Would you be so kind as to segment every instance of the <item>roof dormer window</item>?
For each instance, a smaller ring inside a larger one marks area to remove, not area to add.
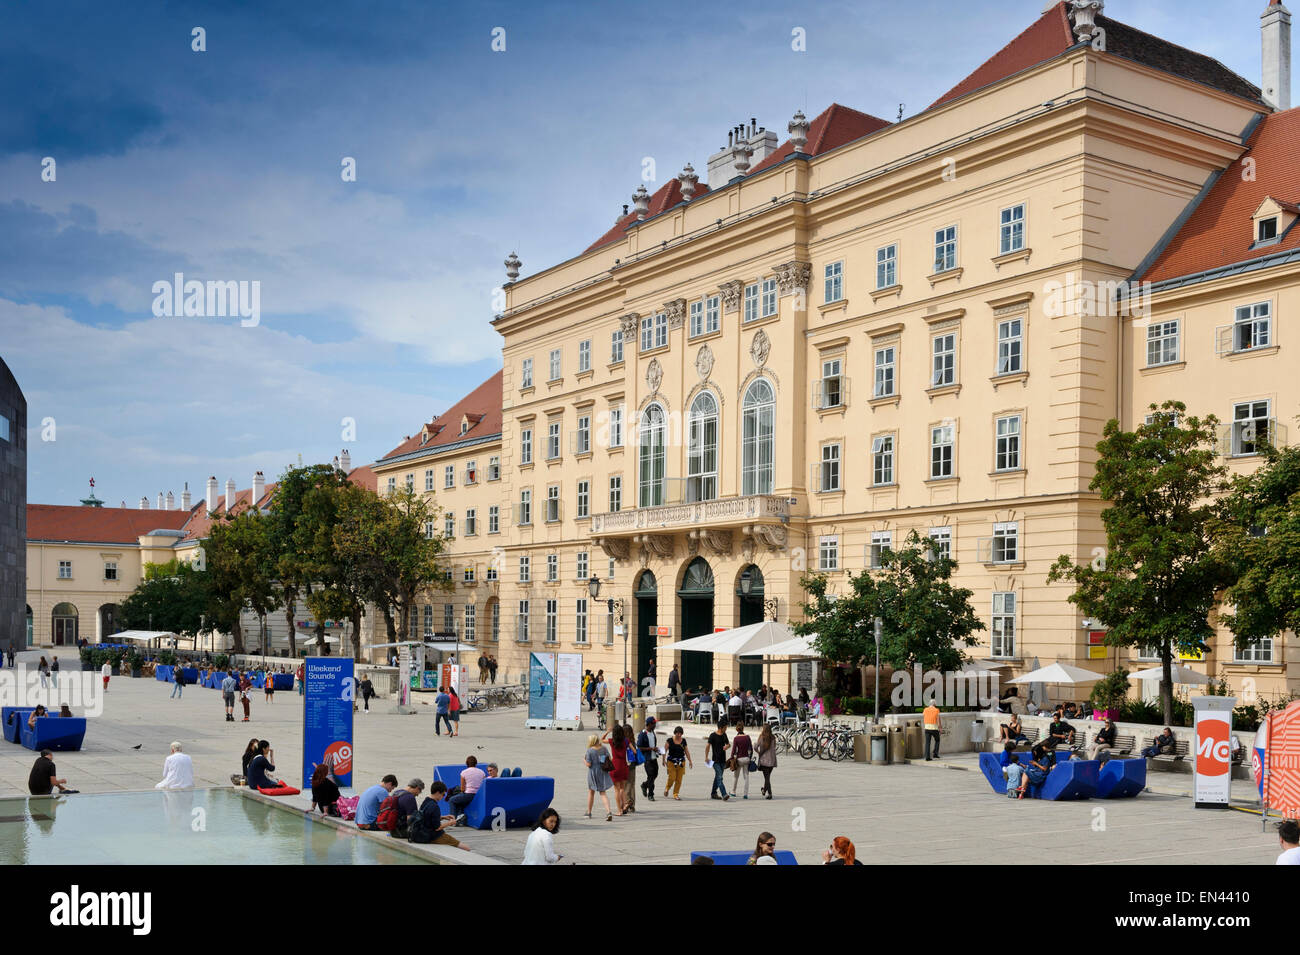
[[[1279,244],[1300,215],[1300,206],[1294,203],[1269,196],[1265,198],[1252,216],[1253,228],[1253,238],[1252,247],[1257,248]]]
[[[1261,243],[1268,242],[1274,240],[1278,237],[1278,220],[1276,216],[1259,220],[1258,225],[1258,230],[1257,241]]]

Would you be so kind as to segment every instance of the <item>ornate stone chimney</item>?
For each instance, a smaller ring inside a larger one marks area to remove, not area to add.
[[[809,122],[801,110],[797,110],[789,124],[788,129],[793,148],[796,153],[804,153],[807,142],[807,134],[810,126]]]
[[[184,482],[183,491],[181,497],[181,505],[183,510],[188,511],[192,509],[192,499],[191,494],[188,489],[188,482]]]
[[[166,495],[166,510],[170,510],[175,509],[175,500],[173,492],[169,490]]]
[[[350,452],[346,449],[343,449],[340,455],[340,469],[346,474],[350,472],[351,468]]]
[[[1273,0],[1261,16],[1262,30],[1262,99],[1277,110],[1291,109],[1291,14],[1280,0]]]
[[[261,470],[257,470],[253,478],[252,489],[252,497],[251,504],[256,507],[265,493],[265,481],[264,474]]]
[[[236,500],[236,487],[233,478],[228,478],[225,487],[225,508],[227,516],[231,514]]]
[[[157,501],[156,507],[159,511],[164,509],[164,497],[163,492],[159,491],[157,494],[156,502]]]
[[[218,504],[218,482],[215,476],[210,476],[207,481],[206,490],[206,510],[210,513],[216,511]]]
[[[522,263],[513,250],[504,262],[506,269],[506,273],[509,281],[514,282],[519,276]]]
[[[139,509],[144,510],[149,509],[149,501],[147,496],[141,496],[140,500]]]
[[[650,196],[645,187],[643,182],[633,194],[633,205],[638,219],[644,219],[648,214],[650,202]]]
[[[1069,4],[1075,37],[1077,42],[1083,42],[1091,40],[1097,31],[1096,16],[1100,15],[1104,7],[1104,0],[1069,0]]]
[[[682,171],[677,177],[680,184],[682,195],[685,200],[690,201],[693,196],[698,184],[699,178],[689,161],[684,167]]]

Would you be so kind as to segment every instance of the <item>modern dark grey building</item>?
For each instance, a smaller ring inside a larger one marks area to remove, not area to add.
[[[22,391],[4,360],[0,357],[0,649],[23,649],[26,645],[26,536],[27,484],[27,404]]]

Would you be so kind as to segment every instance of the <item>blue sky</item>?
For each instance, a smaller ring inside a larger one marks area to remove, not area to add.
[[[357,464],[379,457],[500,367],[500,341],[490,324],[492,291],[504,278],[502,261],[513,248],[529,274],[576,254],[608,228],[639,183],[643,157],[655,158],[659,185],[689,161],[701,172],[729,128],[750,118],[781,132],[796,107],[812,116],[834,101],[887,118],[921,110],[1038,17],[1047,0],[952,0],[708,3],[278,2],[277,1],[6,3],[0,31],[0,350],[29,399],[29,500],[75,504],[93,475],[98,496],[113,505],[189,485],[197,500],[209,473],[247,488],[257,468],[273,479],[288,463],[329,459],[347,444]],[[1260,0],[1108,0],[1106,14],[1217,58],[1258,84]],[[178,272],[189,278],[261,282],[261,322],[248,329],[232,318],[154,317],[152,285]],[[341,181],[342,157],[356,158],[357,182]],[[58,179],[42,182],[41,161],[55,158]],[[206,53],[190,49],[195,26],[206,30]],[[806,31],[807,52],[790,49],[793,28]],[[356,440],[341,439],[344,417],[356,419]],[[505,52],[490,49],[495,27],[505,29]],[[40,422],[54,418],[55,441],[42,441]]]

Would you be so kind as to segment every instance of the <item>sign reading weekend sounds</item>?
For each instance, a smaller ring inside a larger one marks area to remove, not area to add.
[[[353,752],[354,661],[350,658],[324,657],[307,657],[304,661],[304,705],[303,790],[310,788],[312,773],[316,764],[329,763],[340,787],[351,787]]]

